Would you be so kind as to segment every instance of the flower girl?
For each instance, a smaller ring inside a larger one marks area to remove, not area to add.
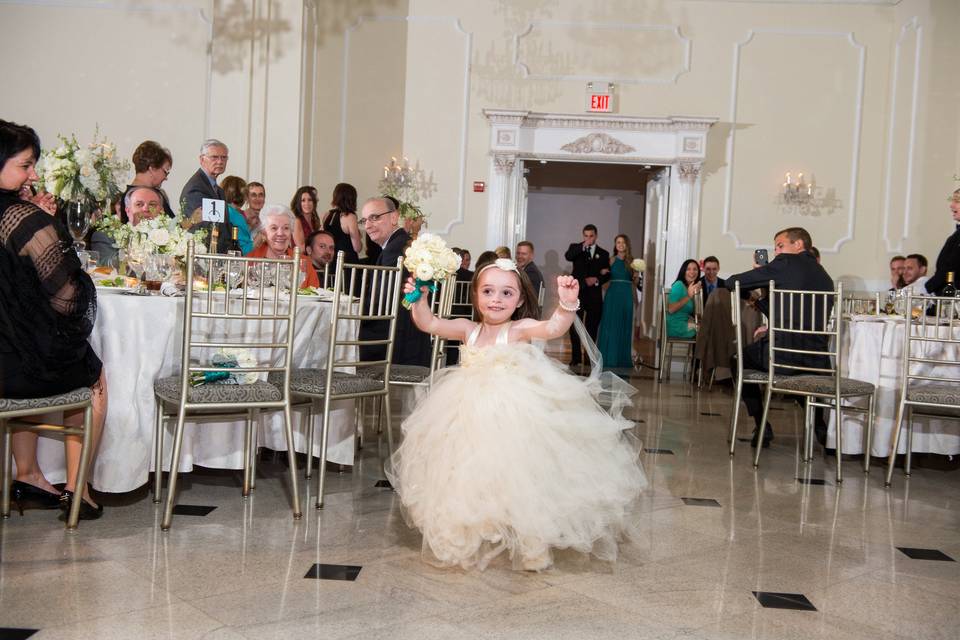
[[[506,551],[516,569],[543,571],[552,564],[552,548],[570,548],[608,560],[616,559],[618,538],[627,530],[630,508],[646,482],[636,451],[622,431],[632,423],[607,412],[597,402],[598,391],[590,382],[572,375],[529,342],[560,337],[568,331],[578,307],[578,282],[570,276],[557,277],[560,305],[548,321],[536,320],[537,299],[526,276],[508,259],[499,259],[477,271],[471,286],[479,323],[464,319],[440,319],[432,314],[425,295],[411,307],[412,319],[422,331],[463,342],[461,366],[440,370],[429,393],[402,424],[404,439],[388,466],[389,478],[399,494],[408,523],[422,531],[424,560],[439,565],[483,569],[497,555]],[[413,278],[404,285],[407,294],[415,288]]]

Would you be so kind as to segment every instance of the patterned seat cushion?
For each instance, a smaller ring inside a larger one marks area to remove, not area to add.
[[[0,398],[0,412],[11,411],[18,411],[34,409],[43,410],[89,401],[91,398],[91,390],[88,388],[79,388],[68,392],[53,396],[38,398],[19,399],[7,398]]]
[[[943,385],[937,384],[908,389],[907,394],[907,399],[916,402],[925,402],[956,406],[960,406],[960,385]]]
[[[194,387],[188,385],[187,392],[187,401],[191,403],[234,403],[273,402],[283,400],[281,390],[272,383],[261,381],[250,384],[235,385],[231,384],[206,384]],[[166,402],[176,404],[180,402],[180,376],[173,376],[157,380],[154,384],[155,394]]]
[[[297,393],[321,396],[325,395],[325,388],[327,371],[323,369],[294,369],[291,373],[290,389],[292,393]],[[334,394],[350,394],[381,390],[383,389],[383,382],[373,378],[338,372],[334,372],[331,386]],[[268,379],[282,385],[282,374],[272,372]]]
[[[750,369],[744,369],[743,374],[743,381],[746,383],[759,383],[766,384],[768,381],[768,372]],[[774,374],[774,384],[786,377],[781,374]]]
[[[835,377],[831,376],[807,375],[799,375],[797,376],[785,376],[776,385],[777,389],[796,391],[824,395],[831,395],[834,391]],[[855,379],[841,378],[840,383],[840,392],[842,396],[868,395],[874,392],[875,388],[873,384]]]
[[[390,381],[398,383],[408,383],[412,384],[421,383],[427,380],[430,375],[430,367],[415,365],[399,365],[393,364],[390,370]],[[379,380],[383,380],[384,366],[362,368],[358,371],[358,375]]]

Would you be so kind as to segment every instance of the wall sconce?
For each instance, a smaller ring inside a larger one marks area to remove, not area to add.
[[[782,212],[789,215],[812,216],[819,216],[830,215],[838,211],[841,205],[833,188],[824,188],[816,185],[813,178],[806,182],[803,173],[797,174],[797,178],[793,178],[792,173],[788,172],[785,176],[785,181],[781,186],[777,201]]]
[[[812,200],[814,191],[814,185],[812,180],[808,183],[804,183],[804,173],[799,173],[796,181],[793,180],[790,172],[786,172],[785,181],[782,186],[782,200],[784,204],[793,205],[803,205]]]

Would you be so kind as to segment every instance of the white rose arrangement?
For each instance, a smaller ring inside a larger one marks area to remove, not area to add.
[[[222,348],[212,354],[210,361],[211,366],[223,368],[237,369],[258,367],[259,363],[256,357],[251,350],[242,348]],[[224,371],[209,371],[205,372],[192,372],[190,382],[193,387],[205,384],[254,384],[260,377],[259,372],[236,373]]]
[[[80,146],[74,134],[69,137],[58,136],[62,144],[55,149],[44,151],[38,161],[36,169],[39,178],[38,187],[50,193],[62,201],[85,200],[91,202],[104,203],[117,197],[121,192],[119,185],[126,181],[131,166],[128,160],[118,158],[115,145],[105,140],[98,140],[99,134],[98,130],[94,136],[94,141],[85,147]]]
[[[456,272],[460,264],[460,260],[454,252],[447,247],[443,239],[431,233],[421,233],[406,250],[404,265],[413,275],[416,281],[414,290],[404,296],[403,305],[409,309],[422,295],[420,288],[427,285],[431,292],[436,290],[436,281],[444,280],[450,275]]]
[[[92,225],[112,239],[117,246],[126,248],[131,255],[142,257],[156,253],[172,255],[177,258],[183,258],[186,254],[188,241],[194,239],[197,253],[204,251],[203,241],[206,235],[206,230],[190,232],[185,229],[189,225],[189,221],[184,221],[181,216],[170,218],[161,212],[155,218],[142,220],[136,225],[122,223],[117,215],[109,214]]]
[[[636,258],[632,260],[630,267],[636,272],[643,273],[646,269],[646,265],[645,261],[641,258]]]

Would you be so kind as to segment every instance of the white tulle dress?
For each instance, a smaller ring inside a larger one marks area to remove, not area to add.
[[[388,464],[388,477],[401,498],[406,521],[423,533],[423,559],[434,565],[484,569],[496,555],[506,551],[516,569],[541,570],[552,565],[551,548],[570,548],[608,560],[616,559],[618,541],[631,530],[632,508],[646,482],[638,457],[638,442],[623,430],[633,423],[611,414],[598,403],[599,385],[573,375],[532,344],[507,344],[508,324],[501,329],[494,345],[480,349],[475,346],[479,325],[462,348],[461,366],[441,371],[432,388],[402,425],[404,440]]]

